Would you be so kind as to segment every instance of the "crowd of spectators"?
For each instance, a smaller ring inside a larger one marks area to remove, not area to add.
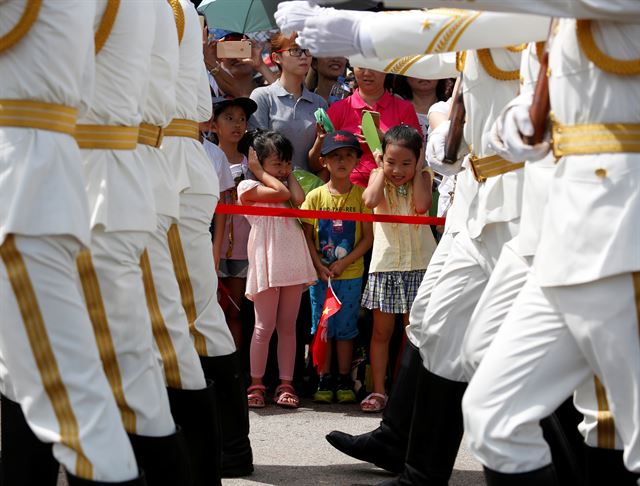
[[[364,68],[349,68],[346,58],[312,58],[308,50],[299,48],[294,36],[275,33],[268,44],[252,41],[251,57],[243,59],[217,57],[216,46],[219,41],[248,39],[241,34],[227,33],[221,38],[204,41],[204,53],[214,104],[212,120],[201,126],[205,148],[220,179],[220,203],[285,207],[364,213],[377,212],[405,215],[426,214],[438,187],[424,161],[430,107],[451,97],[452,80],[427,80],[387,74]],[[429,226],[332,220],[299,220],[288,218],[215,214],[212,224],[213,253],[220,282],[219,298],[236,344],[246,358],[249,381],[248,398],[250,407],[264,407],[266,387],[276,386],[275,402],[284,407],[298,407],[298,393],[313,395],[315,402],[354,402],[361,398],[361,410],[374,413],[384,408],[394,360],[402,343],[411,304],[436,244]],[[326,360],[315,369],[310,365],[310,343],[317,329],[329,280],[343,307],[329,322],[328,336],[335,341],[328,349]],[[373,154],[365,142],[361,127],[363,111],[374,112],[384,152]],[[355,79],[352,95],[329,105],[329,94],[340,76]],[[329,133],[316,120],[316,110],[325,109],[336,131]],[[361,367],[352,368],[356,356]]]

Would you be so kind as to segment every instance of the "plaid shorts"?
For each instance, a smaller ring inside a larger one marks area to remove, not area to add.
[[[402,272],[398,271],[369,273],[368,280],[362,298],[362,306],[368,309],[378,309],[384,313],[403,314],[410,312],[411,307],[426,270],[422,269]]]

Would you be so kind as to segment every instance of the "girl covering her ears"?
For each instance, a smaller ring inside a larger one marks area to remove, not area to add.
[[[251,225],[248,243],[249,266],[245,296],[254,302],[255,314],[255,326],[250,349],[251,385],[248,390],[249,407],[260,408],[265,406],[265,388],[262,381],[265,371],[270,339],[275,328],[278,333],[278,363],[281,383],[276,389],[275,400],[278,405],[287,408],[298,408],[299,400],[292,385],[296,348],[296,322],[302,293],[306,286],[315,282],[316,274],[300,222],[293,218],[264,216],[246,216]],[[291,160],[293,149],[291,144],[281,133],[271,131],[256,134],[249,155],[249,168],[257,180],[243,180],[238,187],[238,196],[241,204],[274,207],[298,206],[305,200],[304,192],[293,174]]]
[[[360,403],[363,412],[376,412],[385,408],[387,400],[384,383],[389,351],[389,344],[395,324],[395,314],[402,314],[405,327],[408,323],[409,312],[426,269],[436,246],[436,242],[428,225],[385,223],[374,223],[374,241],[368,279],[362,298],[362,306],[373,310],[373,330],[370,348],[370,357],[374,391]],[[368,185],[363,194],[363,200],[366,206],[373,209],[375,214],[418,215],[426,213],[431,206],[431,176],[428,168],[424,168],[422,136],[416,129],[405,125],[391,127],[385,134],[382,145],[383,155],[376,151],[375,157],[378,167],[371,172]]]

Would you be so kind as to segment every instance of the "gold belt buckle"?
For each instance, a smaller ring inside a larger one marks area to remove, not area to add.
[[[477,182],[481,183],[485,182],[487,178],[479,173],[478,169],[476,165],[478,158],[476,155],[472,154],[469,156],[469,160],[472,172]]]

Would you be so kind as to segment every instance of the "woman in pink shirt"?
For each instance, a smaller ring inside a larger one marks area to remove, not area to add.
[[[358,87],[351,96],[332,104],[328,110],[328,114],[336,130],[347,130],[357,135],[361,135],[362,110],[374,111],[380,113],[380,130],[385,133],[388,128],[402,124],[408,125],[420,131],[420,125],[414,108],[411,102],[403,100],[386,91],[384,85],[386,73],[364,68],[355,67],[354,72]],[[377,167],[372,154],[366,143],[362,142],[363,155],[358,165],[351,175],[351,181],[366,188],[369,178],[370,172]]]

